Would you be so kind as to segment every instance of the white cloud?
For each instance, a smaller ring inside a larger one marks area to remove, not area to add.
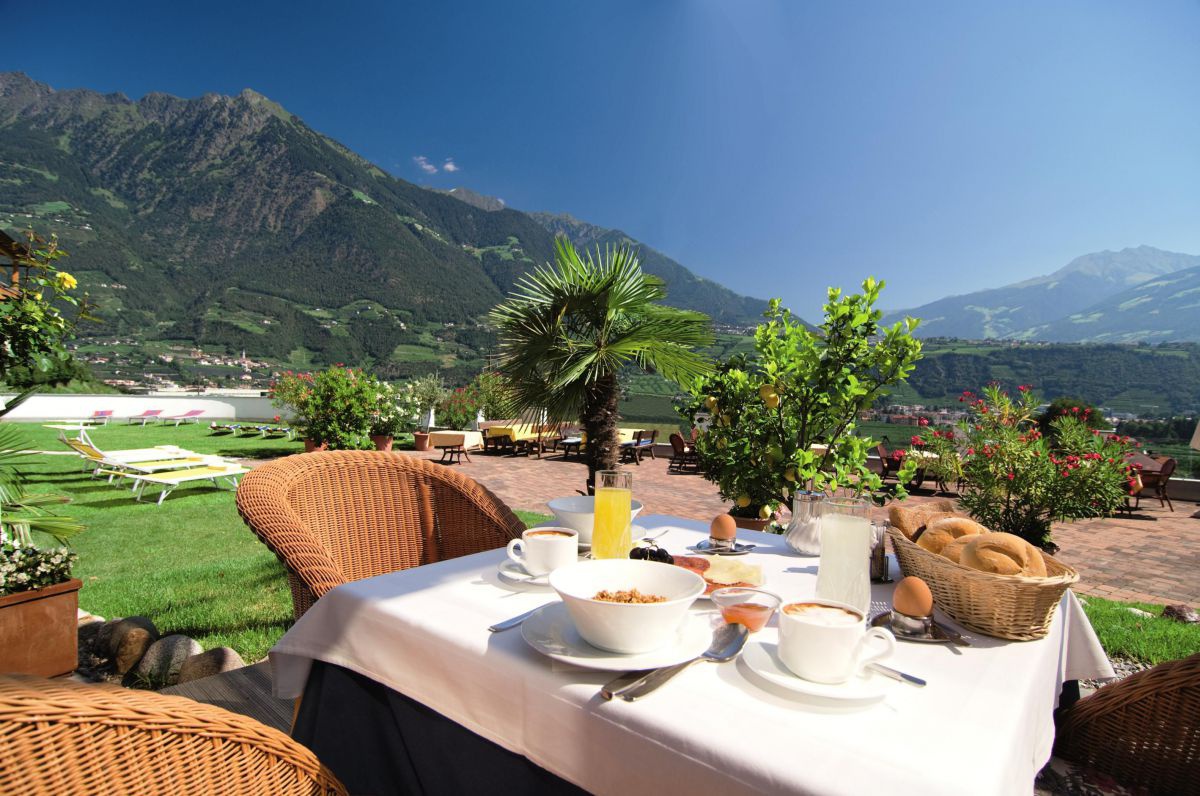
[[[438,167],[430,162],[426,156],[421,155],[413,157],[413,161],[417,166],[421,170],[428,174],[434,174],[439,171]]]
[[[447,158],[443,166],[442,167],[444,171],[452,173],[460,170],[460,167],[454,162],[453,158]]]

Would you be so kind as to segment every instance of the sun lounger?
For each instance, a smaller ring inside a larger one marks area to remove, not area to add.
[[[163,416],[159,418],[163,424],[172,423],[177,427],[181,424],[192,423],[198,423],[200,416],[204,414],[205,410],[201,409],[192,409],[180,415],[174,416]]]
[[[152,448],[103,451],[88,441],[60,436],[59,440],[82,457],[85,462],[85,470],[92,470],[95,476],[102,469],[121,469],[128,465],[136,463],[187,459],[206,461],[203,455],[174,446],[165,446]]]
[[[135,500],[141,502],[147,485],[153,484],[162,487],[157,500],[157,505],[161,505],[166,496],[179,486],[188,483],[199,481],[212,481],[215,486],[219,486],[222,479],[226,480],[232,488],[236,489],[239,476],[250,471],[238,465],[219,466],[215,465],[157,474],[123,474],[135,482],[133,492]]]
[[[163,410],[159,409],[153,410],[146,410],[139,415],[130,416],[128,419],[128,423],[132,424],[139,421],[143,427],[150,421],[159,418]]]

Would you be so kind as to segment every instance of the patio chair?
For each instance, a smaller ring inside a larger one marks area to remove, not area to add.
[[[1161,664],[1104,687],[1061,712],[1056,718],[1055,754],[1059,757],[1109,775],[1127,787],[1142,787],[1153,793],[1175,793],[1194,792],[1200,777],[1200,653],[1187,658]]]
[[[1143,488],[1154,488],[1154,494],[1160,501],[1160,506],[1167,505],[1173,513],[1173,506],[1167,493],[1168,483],[1177,466],[1177,462],[1174,458],[1166,457],[1155,457],[1160,463],[1160,469],[1156,472],[1142,472],[1141,477]],[[1140,505],[1140,489],[1138,494],[1135,498],[1135,509]]]
[[[90,417],[86,419],[86,422],[102,425],[107,425],[114,415],[114,410],[95,410]]]
[[[106,685],[8,675],[0,677],[0,736],[3,740],[5,766],[0,767],[0,793],[96,793],[163,794],[194,793],[346,794],[345,788],[311,751],[281,732],[248,717],[183,697]]]
[[[658,433],[658,429],[641,430],[636,434],[632,448],[632,456],[635,463],[639,465],[642,457],[648,452],[652,459],[656,459],[655,445],[657,440]]]
[[[887,444],[881,441],[876,446],[876,451],[881,463],[881,477],[884,481],[890,478],[894,479],[901,465],[901,461],[892,457],[892,451],[888,449]]]
[[[689,449],[681,434],[677,433],[672,433],[669,438],[673,453],[667,469],[683,472],[685,467],[693,467],[699,470],[699,462],[698,455],[693,448]]]
[[[287,569],[296,618],[300,617],[318,598],[342,583],[504,546],[524,530],[524,524],[490,490],[451,469],[420,458],[370,451],[334,451],[292,455],[258,467],[243,479],[237,493],[237,508],[250,529],[273,551]]]
[[[152,420],[158,419],[161,415],[163,410],[159,409],[153,410],[146,410],[139,415],[134,415],[127,418],[129,424],[139,422],[143,427]]]

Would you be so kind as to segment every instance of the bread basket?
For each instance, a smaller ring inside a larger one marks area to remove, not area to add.
[[[1012,640],[1033,640],[1045,637],[1064,592],[1080,578],[1076,570],[1043,553],[1048,576],[1043,578],[998,575],[974,570],[921,548],[897,529],[889,526],[888,533],[903,575],[920,577],[929,585],[936,605],[949,617],[966,627],[987,635]]]

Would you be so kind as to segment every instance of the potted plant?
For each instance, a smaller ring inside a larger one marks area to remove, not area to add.
[[[921,355],[921,344],[911,334],[919,322],[909,318],[890,327],[879,326],[882,312],[874,307],[884,283],[868,278],[862,285],[863,293],[843,296],[840,290],[830,288],[821,327],[813,329],[795,317],[774,298],[765,314],[767,321],[756,328],[754,356],[738,355],[721,364],[713,375],[698,380],[678,408],[697,427],[709,426],[697,439],[696,448],[704,476],[718,485],[722,497],[734,504],[730,512],[741,527],[760,529],[768,525],[776,511],[802,489],[829,492],[845,487],[860,494],[882,495],[881,479],[866,467],[870,440],[852,435],[857,417],[891,386],[905,380]],[[903,488],[895,487],[894,495],[903,496]]]
[[[434,410],[446,398],[448,394],[441,376],[435,373],[430,373],[415,379],[410,385],[414,403],[418,412],[420,430],[414,432],[414,447],[416,451],[430,451],[429,431],[435,421]]]
[[[369,437],[374,413],[377,409],[378,381],[358,369],[347,368],[339,364],[315,374],[284,374],[274,385],[273,394],[277,404],[287,406],[297,414],[299,424],[304,430],[306,450],[321,449],[365,449],[373,447]]]
[[[1051,539],[1051,522],[1105,516],[1116,510],[1130,494],[1136,494],[1137,473],[1126,461],[1130,446],[1127,438],[1089,428],[1090,408],[1074,407],[1050,421],[1051,435],[1044,434],[1039,428],[1035,411],[1040,402],[1028,385],[1019,386],[1016,398],[992,383],[978,396],[966,391],[960,399],[968,405],[969,417],[959,424],[957,436],[964,451],[961,465],[964,482],[960,505],[978,521],[992,530],[1012,533],[1052,553],[1058,549]],[[930,447],[924,439],[936,431],[927,431],[912,440],[922,448]],[[944,441],[949,430],[938,435]]]
[[[395,436],[402,432],[411,430],[415,424],[417,414],[411,390],[404,388],[398,388],[380,381],[376,398],[377,404],[371,420],[370,437],[377,451],[391,451]]]
[[[0,543],[0,671],[23,673],[49,677],[67,674],[77,667],[77,624],[78,594],[83,582],[71,577],[71,568],[77,557],[65,547],[42,549],[13,540]]]

